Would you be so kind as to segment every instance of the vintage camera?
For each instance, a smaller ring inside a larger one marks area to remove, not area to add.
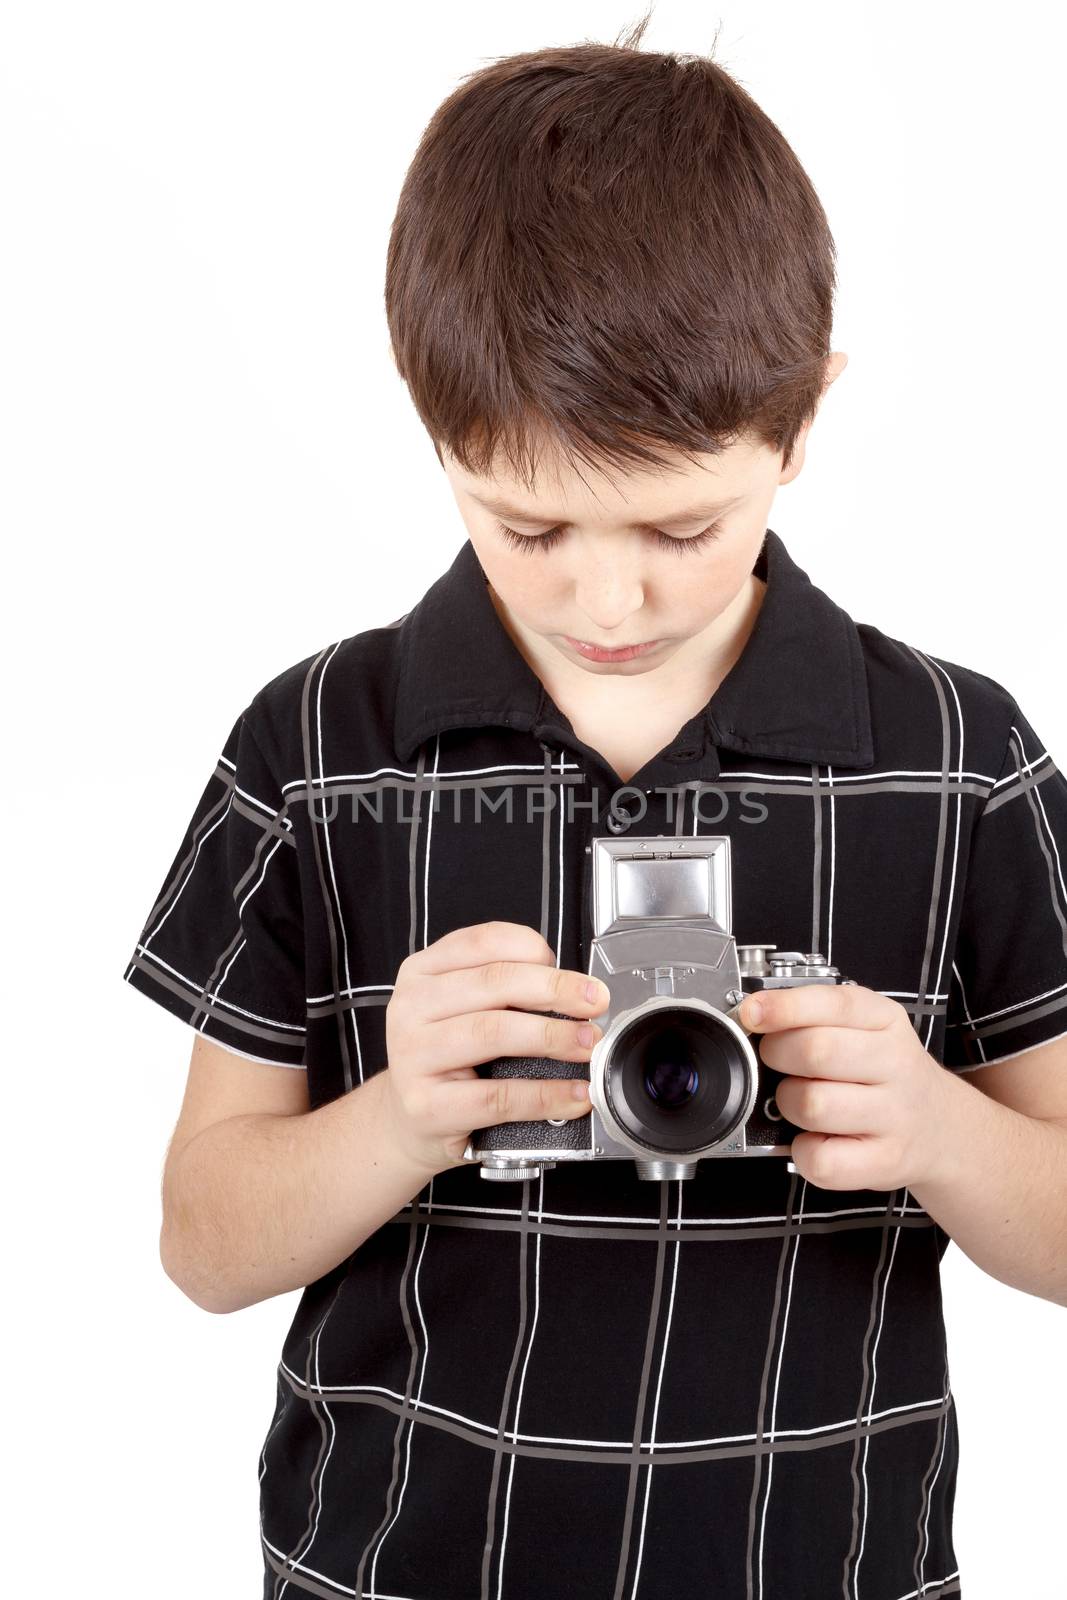
[[[482,1178],[527,1180],[562,1161],[634,1160],[640,1179],[690,1178],[703,1157],[789,1156],[795,1127],[780,1114],[773,1095],[782,1076],[764,1063],[736,1013],[747,992],[809,984],[852,983],[818,953],[777,952],[774,945],[738,945],[731,935],[731,862],[729,837],[656,836],[626,840],[597,836],[590,844],[593,928],[589,973],[605,981],[612,999],[595,1020],[603,1030],[588,1062],[592,1108],[585,1117],[501,1123],[473,1131],[463,1158],[480,1162]],[[584,1064],[537,1057],[502,1057],[477,1067],[481,1077],[584,1077]]]

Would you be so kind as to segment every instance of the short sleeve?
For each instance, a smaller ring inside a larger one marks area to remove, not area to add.
[[[1001,767],[974,828],[958,937],[950,978],[944,1064],[956,1070],[967,1070],[1013,1056],[1067,1034],[1067,780],[1015,701]]]
[[[298,849],[289,808],[250,728],[248,707],[231,729],[131,956],[124,977],[127,982],[211,1040],[260,1062],[297,1067],[305,1065],[306,1015],[303,921]]]

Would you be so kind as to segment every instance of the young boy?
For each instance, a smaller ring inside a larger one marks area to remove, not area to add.
[[[813,188],[776,126],[711,61],[641,52],[642,23],[624,44],[556,49],[497,61],[468,79],[434,115],[407,175],[389,247],[386,303],[396,361],[436,449],[470,539],[405,617],[329,644],[263,686],[235,721],[125,973],[130,983],[196,1028],[188,1085],[166,1165],[161,1250],[167,1272],[201,1307],[222,1313],[304,1286],[278,1369],[277,1407],[261,1452],[263,1591],[423,1600],[680,1600],[711,1593],[723,1600],[902,1600],[962,1593],[950,1528],[959,1448],[938,1285],[949,1237],[1004,1283],[1067,1304],[1067,784],[1009,691],[989,678],[856,622],[805,575],[767,521],[777,487],[796,478],[820,398],[846,361],[830,348],[834,244]],[[559,1160],[527,1178],[488,1181],[463,1151],[474,1129],[588,1116],[587,1071],[608,996],[591,972],[591,840],[645,841],[664,835],[729,837],[733,938],[822,955],[854,982],[775,990],[739,1012],[781,1080],[777,1107],[801,1131],[784,1156],[700,1160],[693,1175],[640,1176],[632,1160]],[[489,1079],[476,1069],[503,1055],[530,1057],[529,1078]]]

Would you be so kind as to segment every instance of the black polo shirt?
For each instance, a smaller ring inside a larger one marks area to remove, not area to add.
[[[827,956],[846,975],[901,1002],[928,1051],[954,1071],[1013,1056],[1067,1032],[1067,783],[1009,692],[992,679],[855,622],[806,576],[769,529],[755,568],[768,587],[744,653],[708,703],[627,784],[575,733],[499,623],[470,542],[405,617],[330,644],[263,686],[233,724],[131,957],[125,979],[204,1035],[254,1059],[305,1068],[317,1108],[385,1066],[385,1010],[400,961],[452,929],[498,917],[534,926],[568,969],[587,970],[591,935],[588,840],[613,829],[634,835],[726,833],[731,840],[734,937]],[[630,1161],[561,1163],[527,1181],[484,1181],[477,1165],[442,1172],[333,1271],[303,1290],[278,1363],[277,1405],[261,1453],[264,1594],[385,1595],[417,1600],[696,1600],[824,1600],[833,1594],[887,1600],[961,1592],[951,1528],[958,1441],[940,1300],[939,1263],[949,1239],[907,1191],[824,1191],[766,1157],[703,1160],[692,1179],[639,1180]]]

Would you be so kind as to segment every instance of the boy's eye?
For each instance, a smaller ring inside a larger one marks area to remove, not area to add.
[[[527,552],[549,548],[557,543],[562,536],[562,529],[557,527],[549,530],[544,534],[533,536],[524,535],[499,522],[495,525],[499,534],[508,545]],[[658,544],[676,552],[699,549],[719,535],[722,523],[715,523],[696,534],[685,538],[668,536],[659,530],[652,530],[653,536]]]

